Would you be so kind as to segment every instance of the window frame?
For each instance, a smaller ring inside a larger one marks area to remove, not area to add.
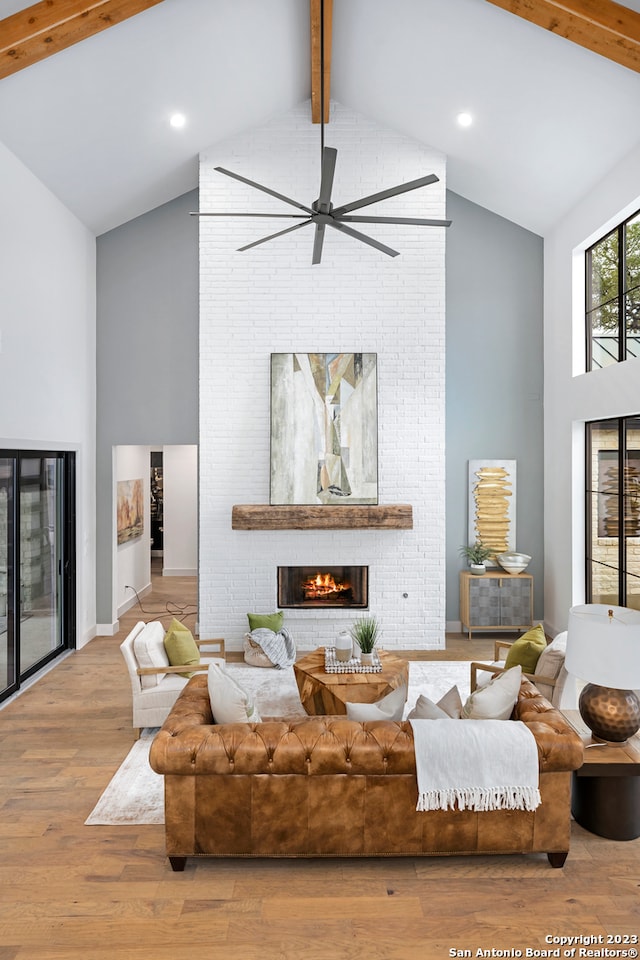
[[[614,228],[608,231],[585,250],[585,325],[586,347],[586,372],[604,368],[600,366],[594,367],[593,352],[594,337],[592,319],[594,311],[611,301],[603,301],[595,306],[592,301],[593,279],[593,253],[596,248],[610,237],[617,236],[618,253],[617,262],[617,285],[616,294],[618,322],[618,357],[612,362],[619,363],[631,358],[627,346],[627,319],[626,300],[629,290],[637,289],[635,287],[627,288],[626,281],[627,253],[627,227],[631,222],[640,218],[640,210],[637,210]]]
[[[638,428],[637,424],[640,419],[640,414],[625,417],[607,418],[599,418],[585,423],[585,594],[587,603],[602,602],[597,597],[594,601],[594,575],[595,565],[604,563],[600,558],[594,558],[594,504],[597,497],[603,493],[597,479],[593,475],[594,454],[598,448],[594,435],[596,430],[607,423],[616,431],[618,523],[616,535],[608,534],[612,538],[617,537],[617,570],[612,565],[611,570],[616,570],[618,591],[617,605],[625,607],[628,602],[629,563],[628,550],[630,537],[626,531],[626,501],[629,496],[625,480],[625,468],[630,452],[628,448],[629,430]]]

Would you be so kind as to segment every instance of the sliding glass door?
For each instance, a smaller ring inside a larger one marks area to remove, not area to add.
[[[74,455],[70,453],[0,451],[0,664],[0,700],[19,688],[21,682],[65,650],[75,646],[74,499]]]

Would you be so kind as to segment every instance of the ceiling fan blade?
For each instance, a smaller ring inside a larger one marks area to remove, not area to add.
[[[351,211],[419,188],[436,182],[440,179],[434,174],[433,174],[402,184],[396,186],[342,206],[333,211],[333,216],[340,216]]]
[[[427,219],[419,218],[384,217],[367,216],[342,216],[338,218],[341,222],[373,223],[392,224],[400,224],[449,227],[452,220]]]
[[[320,223],[316,223],[316,229],[315,233],[312,260],[312,265],[320,264],[322,252],[325,230],[325,225]]]
[[[238,252],[243,252],[254,247],[281,236],[299,229],[312,222],[310,219],[305,219],[304,222],[296,224],[283,230],[277,232],[246,245],[238,249]]]
[[[216,171],[237,180],[276,198],[281,200],[286,203],[296,207],[311,215],[314,211],[310,208],[265,186],[226,169],[221,167],[214,167]]]
[[[303,219],[307,219],[305,214],[262,213],[214,212],[190,212],[190,216],[205,217],[248,217],[271,218]]]
[[[330,203],[337,156],[337,149],[329,147],[324,147],[322,155],[322,163],[320,193],[318,200],[318,206],[324,212],[328,211]]]
[[[392,257],[398,256],[399,252],[360,232],[346,226],[343,222],[331,220],[331,225],[337,229],[356,239],[357,239]]]

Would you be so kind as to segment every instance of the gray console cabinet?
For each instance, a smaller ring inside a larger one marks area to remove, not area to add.
[[[533,575],[525,573],[514,575],[496,571],[489,571],[482,576],[476,576],[466,571],[460,571],[460,617],[463,630],[467,631],[471,640],[473,630],[514,631],[529,629],[533,623]]]

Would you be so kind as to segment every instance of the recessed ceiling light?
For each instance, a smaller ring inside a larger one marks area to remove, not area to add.
[[[467,112],[462,112],[457,115],[457,121],[459,125],[463,127],[467,127],[471,126],[473,122],[473,118],[471,114]]]
[[[186,118],[184,114],[180,113],[174,113],[170,118],[169,122],[172,127],[178,129],[183,128],[186,124]]]

